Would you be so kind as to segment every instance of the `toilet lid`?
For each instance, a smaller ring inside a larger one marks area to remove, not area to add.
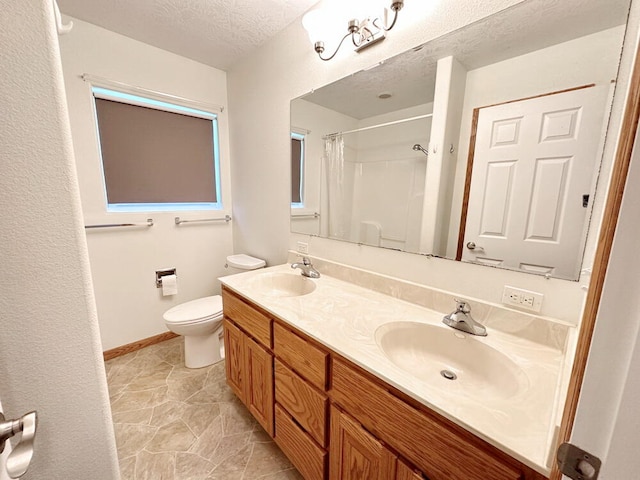
[[[252,270],[264,267],[267,263],[263,260],[244,254],[237,254],[235,255],[231,255],[227,257],[227,264],[232,267],[244,270]]]
[[[163,316],[165,321],[176,324],[189,323],[205,320],[222,315],[223,308],[222,303],[222,299],[220,295],[216,295],[198,299],[180,304],[166,311]]]

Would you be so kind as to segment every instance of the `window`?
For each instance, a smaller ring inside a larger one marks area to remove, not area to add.
[[[293,208],[302,208],[304,205],[303,187],[304,183],[304,159],[305,151],[304,147],[305,137],[304,135],[292,132],[291,135],[291,162],[292,182],[291,203]]]
[[[108,211],[201,210],[222,208],[220,192],[218,125],[216,114],[101,88],[93,87],[101,155]]]

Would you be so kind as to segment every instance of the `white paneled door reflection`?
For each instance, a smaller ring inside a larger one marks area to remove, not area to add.
[[[495,265],[562,278],[575,279],[579,272],[587,228],[586,221],[592,206],[582,201],[585,195],[592,197],[603,138],[602,126],[609,86],[592,86],[584,88],[483,108],[479,112],[463,252],[463,259],[490,265]]]

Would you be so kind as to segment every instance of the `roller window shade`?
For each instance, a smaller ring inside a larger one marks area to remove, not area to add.
[[[216,203],[218,196],[216,189],[213,120],[200,118],[98,98],[95,98],[103,166],[108,204],[152,203]]]
[[[292,190],[291,203],[302,203],[301,183],[302,179],[302,142],[300,139],[292,138],[291,143],[291,149],[292,153],[291,158],[292,186]]]

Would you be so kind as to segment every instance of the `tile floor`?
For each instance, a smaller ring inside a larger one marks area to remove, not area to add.
[[[225,383],[224,361],[207,368],[190,370],[184,367],[182,338],[179,337],[105,362],[122,480],[250,480],[257,479],[268,480],[303,479],[284,455],[248,412]]]

